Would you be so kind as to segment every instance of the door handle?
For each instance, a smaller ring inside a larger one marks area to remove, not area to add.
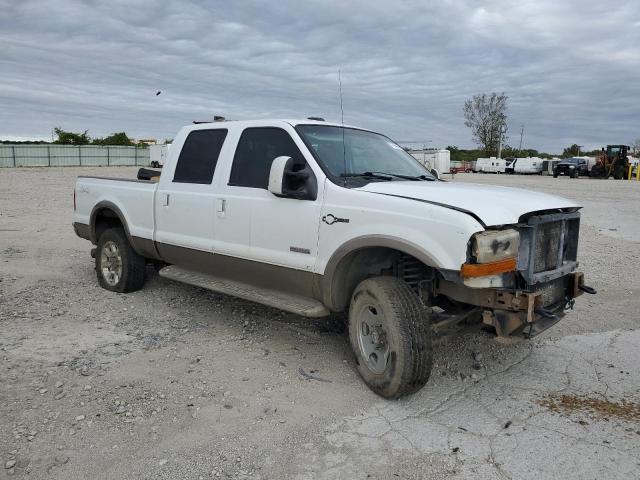
[[[170,196],[169,194],[165,194],[165,201],[164,206],[168,207],[170,202]]]
[[[223,217],[225,216],[226,206],[226,199],[217,198],[217,204],[216,211],[219,217]]]

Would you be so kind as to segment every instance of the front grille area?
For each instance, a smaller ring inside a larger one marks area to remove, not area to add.
[[[533,272],[537,273],[557,268],[559,261],[559,251],[561,247],[561,239],[563,228],[563,221],[555,221],[546,223],[540,224],[537,230],[534,241],[534,265]]]
[[[568,213],[555,213],[531,216],[520,228],[521,238],[518,262],[518,269],[528,284],[532,285],[553,280],[561,277],[574,270],[577,265],[576,261],[579,230],[580,213],[576,212]]]
[[[565,278],[559,278],[540,285],[535,288],[535,291],[541,293],[541,305],[546,306],[554,304],[564,299],[565,293]]]

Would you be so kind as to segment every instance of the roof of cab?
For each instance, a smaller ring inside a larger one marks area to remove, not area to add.
[[[306,119],[258,119],[254,120],[224,120],[192,124],[185,127],[194,130],[211,128],[212,125],[220,126],[225,125],[231,125],[242,128],[261,126],[265,126],[265,124],[271,124],[275,126],[284,123],[294,126],[301,125],[319,125],[340,127],[343,126],[350,128],[360,128],[349,125],[345,125],[338,123]]]

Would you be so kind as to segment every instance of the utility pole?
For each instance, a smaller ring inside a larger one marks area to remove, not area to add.
[[[501,158],[502,146],[502,140],[503,136],[506,132],[506,126],[501,126],[500,129],[499,139],[498,154],[497,158],[499,159]]]
[[[521,152],[522,148],[523,137],[524,131],[524,125],[525,124],[521,125],[521,132],[520,137],[519,152]]]
[[[580,155],[580,148],[584,146],[578,145],[577,144],[578,150],[577,156],[579,157]]]

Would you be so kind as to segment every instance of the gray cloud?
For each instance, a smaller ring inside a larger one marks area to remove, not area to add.
[[[629,141],[640,136],[640,6],[636,1],[607,0],[592,4],[578,0],[529,2],[454,0],[438,2],[323,1],[163,2],[88,1],[0,0],[0,136],[46,136],[53,125],[73,130],[88,129],[93,137],[124,130],[136,137],[172,137],[181,125],[217,114],[238,118],[325,116],[329,120],[339,120],[337,69],[342,69],[345,122],[380,131],[398,140],[431,140],[434,145],[471,146],[470,132],[463,126],[462,105],[465,99],[479,92],[504,91],[510,96],[509,113],[511,144],[518,144],[520,123],[526,125],[525,146],[557,152],[573,142],[590,147]]]

